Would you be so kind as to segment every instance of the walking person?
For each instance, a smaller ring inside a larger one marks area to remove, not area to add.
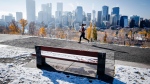
[[[81,28],[82,29],[78,31],[81,32],[80,39],[78,43],[81,43],[81,38],[84,37],[82,38],[88,41],[88,42],[90,41],[86,38],[85,37],[85,28],[83,27],[87,24],[82,24]]]

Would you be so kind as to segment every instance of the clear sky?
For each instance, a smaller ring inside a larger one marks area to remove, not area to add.
[[[87,13],[87,12],[90,13],[92,12],[92,8],[93,9],[97,11],[101,11],[102,10],[102,6],[105,5],[109,6],[109,13],[111,13],[111,11],[112,7],[117,6],[121,7],[120,8],[120,14],[123,15],[129,15],[127,16],[133,15],[137,15],[141,17],[150,19],[150,0],[35,0],[36,4],[36,16],[39,10],[40,12],[41,8],[41,4],[52,3],[52,11],[54,16],[56,9],[56,3],[59,2],[63,2],[63,10],[66,11],[71,11],[75,9],[77,5],[78,6],[82,6],[84,11]],[[18,12],[23,12],[23,17],[26,18],[26,0],[0,0],[0,16],[3,15],[8,15],[10,13],[14,15],[15,17],[15,13]]]

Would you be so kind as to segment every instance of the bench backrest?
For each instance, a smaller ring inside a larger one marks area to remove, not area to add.
[[[46,51],[56,52],[69,54],[80,55],[82,55],[92,57],[98,57],[98,52],[85,51],[81,50],[75,50],[67,49],[59,48],[49,47],[41,46],[41,50]]]

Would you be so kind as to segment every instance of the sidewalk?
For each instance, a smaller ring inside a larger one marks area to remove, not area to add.
[[[54,59],[46,58],[46,63],[55,69],[55,70],[60,71],[72,73],[86,76],[95,77],[96,77],[97,66],[96,65],[92,65],[83,63],[72,62],[68,61],[58,60]],[[110,75],[108,76],[114,77],[114,61],[107,59],[106,58],[105,74]],[[32,60],[32,61],[25,65],[24,67],[37,68],[36,65],[36,60]]]

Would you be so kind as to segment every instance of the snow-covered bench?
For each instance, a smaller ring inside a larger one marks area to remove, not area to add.
[[[36,64],[38,68],[42,67],[45,63],[45,58],[49,58],[61,60],[71,61],[75,62],[84,63],[88,64],[97,65],[97,77],[99,78],[100,76],[104,76],[105,74],[105,67],[106,53],[95,52],[89,51],[74,50],[70,49],[57,48],[51,47],[39,46],[35,46],[35,48],[36,54],[32,54],[32,56],[36,56]],[[57,57],[53,56],[49,56],[41,55],[41,50],[44,51],[58,52],[59,53],[72,54],[80,56],[80,55],[85,56],[91,57],[95,57],[97,60],[96,62],[92,62],[80,60],[76,60],[64,58]]]

